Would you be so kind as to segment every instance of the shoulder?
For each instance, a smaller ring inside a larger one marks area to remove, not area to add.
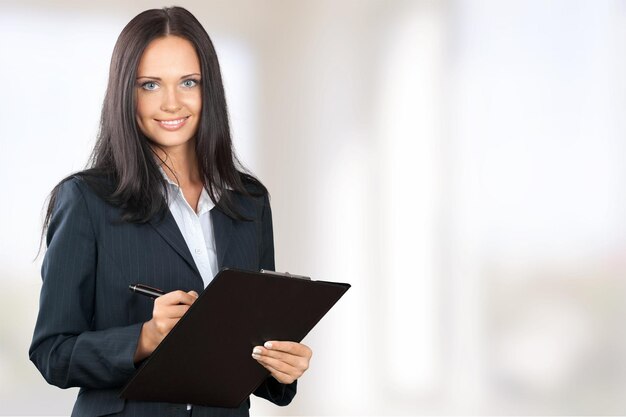
[[[102,200],[99,195],[98,185],[100,184],[102,190],[108,183],[106,178],[98,179],[87,177],[81,172],[69,176],[60,181],[55,187],[53,191],[57,193],[57,200],[74,200],[80,197],[86,201],[95,201]]]
[[[256,197],[264,197],[270,195],[267,189],[262,182],[255,177],[249,174],[240,172],[240,178],[243,185],[246,190],[251,196]]]
[[[84,186],[79,179],[69,176],[60,181],[54,188],[50,196],[48,210],[44,228],[46,232],[46,243],[49,248],[54,236],[58,236],[57,240],[70,239],[71,236],[75,236],[82,235],[86,236],[92,232],[92,222],[89,209],[84,194]]]
[[[240,172],[239,175],[240,184],[235,187],[228,189],[224,200],[227,200],[226,204],[231,211],[228,215],[239,220],[248,219],[246,220],[260,219],[265,209],[269,204],[269,194],[267,188],[256,178],[249,174]]]
[[[50,205],[53,212],[62,211],[71,212],[100,213],[103,207],[106,203],[105,195],[111,188],[110,178],[94,176],[93,174],[83,171],[68,176],[61,180],[54,188],[50,196]]]
[[[44,231],[47,231],[47,241],[48,245],[52,235],[63,229],[69,233],[74,233],[78,230],[83,230],[85,234],[88,232],[97,237],[101,236],[105,229],[112,224],[118,224],[120,217],[119,209],[108,201],[106,195],[114,184],[105,176],[99,176],[87,171],[83,171],[69,175],[62,179],[53,189],[49,197],[46,215],[44,222]]]
[[[60,181],[53,189],[53,196],[55,208],[63,207],[69,204],[75,205],[80,204],[85,200],[84,194],[85,190],[85,185],[80,178],[73,176],[69,176]]]
[[[245,191],[243,192],[235,192],[240,202],[246,202],[261,209],[265,206],[269,204],[270,195],[268,190],[262,182],[250,174],[240,173],[240,179]]]

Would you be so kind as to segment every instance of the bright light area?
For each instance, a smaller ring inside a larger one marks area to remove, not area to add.
[[[306,0],[296,2],[188,1],[182,5],[197,15],[213,39],[220,59],[237,153],[271,191],[277,268],[317,279],[352,283],[352,288],[303,341],[315,351],[310,368],[299,382],[299,392],[291,405],[282,408],[253,397],[251,415],[327,415],[622,414],[626,406],[626,343],[621,318],[626,316],[626,238],[626,172],[624,168],[626,118],[626,3],[615,0],[554,1]],[[3,295],[0,360],[0,414],[70,414],[77,389],[62,390],[49,386],[26,357],[38,306],[41,256],[35,262],[44,200],[56,182],[85,165],[95,139],[113,44],[126,21],[153,4],[134,5],[116,0],[100,4],[68,0],[47,4],[26,0],[21,7],[4,7],[0,17],[0,79],[4,80],[0,103],[0,179],[4,197],[0,206],[0,291]]]

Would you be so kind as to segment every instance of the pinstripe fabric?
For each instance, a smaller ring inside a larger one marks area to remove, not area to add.
[[[176,289],[202,291],[205,286],[190,253],[170,211],[162,222],[153,220],[143,225],[119,222],[120,210],[104,202],[81,179],[71,178],[60,187],[47,235],[47,250],[42,267],[42,284],[39,313],[29,353],[31,360],[49,383],[64,388],[74,386],[81,387],[71,416],[159,416],[190,415],[183,405],[125,401],[118,396],[120,390],[135,370],[133,358],[142,324],[151,318],[153,303],[149,298],[135,296],[127,289],[130,283],[142,283],[169,291]],[[244,215],[255,220],[250,222],[235,221],[216,208],[211,211],[219,266],[254,270],[274,268],[274,256],[271,211],[267,197],[251,198],[235,195]],[[297,381],[290,385],[281,384],[269,377],[254,393],[278,405],[287,405],[296,393]],[[249,400],[236,409],[193,406],[193,416],[248,416]]]

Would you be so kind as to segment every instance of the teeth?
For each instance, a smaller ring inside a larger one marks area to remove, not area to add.
[[[181,123],[186,119],[184,118],[182,119],[170,121],[159,121],[162,123],[168,125],[176,125]]]

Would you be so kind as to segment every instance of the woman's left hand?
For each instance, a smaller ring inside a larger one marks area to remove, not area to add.
[[[303,344],[289,341],[268,341],[262,346],[256,346],[253,350],[252,357],[268,370],[275,379],[284,384],[291,384],[303,374],[308,369],[312,351],[309,347]]]

